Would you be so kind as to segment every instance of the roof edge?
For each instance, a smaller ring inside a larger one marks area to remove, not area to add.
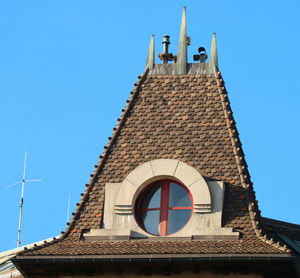
[[[266,233],[263,234],[260,211],[258,208],[258,206],[253,186],[246,161],[245,161],[241,143],[235,122],[232,115],[233,113],[231,109],[226,88],[225,87],[225,83],[218,68],[214,66],[214,73],[217,83],[218,89],[220,96],[228,130],[232,145],[242,186],[246,189],[248,193],[247,195],[248,209],[251,220],[252,226],[256,235],[259,239],[276,248],[287,253],[291,253],[293,250],[288,249],[286,245],[281,246],[279,242],[275,243],[273,238],[267,238]]]
[[[75,224],[77,219],[76,218],[80,213],[84,205],[87,200],[89,194],[92,190],[94,185],[97,180],[98,176],[101,172],[107,157],[111,148],[119,134],[120,130],[132,105],[132,103],[135,98],[140,90],[142,84],[146,78],[149,71],[147,68],[143,73],[142,76],[138,76],[139,79],[137,83],[134,84],[135,88],[131,93],[131,96],[129,100],[127,100],[127,104],[123,110],[122,108],[122,115],[120,119],[118,119],[119,123],[113,129],[112,137],[107,138],[109,139],[108,145],[104,146],[103,154],[98,157],[100,158],[97,166],[93,174],[90,175],[91,177],[89,184],[86,184],[87,189],[82,197],[78,206],[70,222],[61,239],[62,240],[66,238]]]
[[[92,260],[93,262],[99,260],[113,261],[118,260],[124,260],[143,259],[147,260],[156,259],[165,259],[169,260],[174,259],[183,260],[181,259],[191,260],[195,260],[199,259],[206,260],[211,260],[212,258],[219,259],[230,260],[239,259],[243,260],[260,259],[265,259],[270,260],[271,258],[276,259],[292,259],[297,258],[290,254],[250,254],[246,253],[244,254],[178,254],[156,254],[148,255],[150,254],[134,255],[82,255],[60,256],[30,256],[26,257],[20,256],[13,258],[13,262],[28,262],[32,261],[37,262],[41,262],[52,261],[50,262],[59,261],[73,261],[71,262],[86,260]]]
[[[300,225],[298,224],[293,223],[279,220],[265,217],[261,217],[263,224],[273,226],[287,228],[285,229],[290,229],[295,230],[300,232]]]
[[[122,109],[122,114],[118,122],[117,126],[113,128],[112,137],[107,138],[109,139],[108,145],[104,146],[104,152],[98,157],[100,158],[98,164],[94,166],[96,168],[93,174],[90,174],[90,180],[88,184],[86,184],[86,189],[79,203],[76,203],[77,207],[75,211],[72,215],[70,222],[67,222],[66,230],[61,232],[60,238],[55,238],[50,242],[45,242],[44,244],[27,249],[24,248],[23,251],[19,252],[18,254],[22,255],[41,248],[54,244],[67,238],[70,233],[76,222],[77,218],[81,212],[82,209],[88,198],[89,194],[92,190],[103,167],[111,147],[118,136],[122,126],[131,107],[133,102],[140,90],[141,86],[148,75],[149,69],[146,69],[141,76],[138,76],[138,82],[134,84],[134,89],[130,93],[131,95],[124,109]]]

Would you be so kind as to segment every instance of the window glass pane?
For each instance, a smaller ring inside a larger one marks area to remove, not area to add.
[[[191,209],[185,210],[169,210],[168,221],[168,234],[171,234],[176,232],[183,228],[188,221],[191,215],[192,210]]]
[[[159,183],[154,185],[153,185],[144,192],[141,198],[139,205],[139,209],[158,208],[160,208],[160,204],[161,188],[161,184]]]
[[[190,197],[187,191],[181,186],[174,183],[170,183],[170,190],[169,207],[192,207],[192,202]]]
[[[159,220],[160,214],[160,210],[152,210],[150,211],[145,211],[139,212],[139,219],[143,228],[148,232],[154,235],[158,235]]]

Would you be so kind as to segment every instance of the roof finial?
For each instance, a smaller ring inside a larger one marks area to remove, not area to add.
[[[213,33],[213,36],[212,41],[210,54],[209,69],[211,73],[214,73],[215,68],[218,68],[218,61],[217,48],[216,37],[216,33]]]
[[[156,36],[152,35],[149,47],[148,56],[147,55],[146,69],[152,70],[154,68],[155,60],[155,37]]]
[[[184,7],[183,10],[181,27],[179,45],[178,49],[177,64],[177,74],[186,74],[187,70],[187,40],[186,21],[186,7]]]

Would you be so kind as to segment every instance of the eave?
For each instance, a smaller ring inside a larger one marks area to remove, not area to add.
[[[114,273],[137,273],[149,276],[159,273],[165,275],[173,273],[184,273],[188,272],[197,273],[203,271],[210,271],[216,273],[269,273],[271,270],[273,274],[280,273],[294,276],[296,263],[296,258],[289,254],[263,254],[265,255],[257,254],[196,254],[174,255],[162,254],[160,255],[125,255],[111,256],[107,255],[95,256],[43,256],[17,257],[12,260],[24,277],[39,277],[46,273],[50,277],[60,275],[70,275],[75,276],[84,273],[90,275],[95,275],[100,274],[102,275]]]

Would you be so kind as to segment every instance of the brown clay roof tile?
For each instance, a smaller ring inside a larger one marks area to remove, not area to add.
[[[139,79],[118,123],[109,142],[104,151],[86,190],[67,229],[61,240],[51,244],[36,248],[23,254],[27,256],[38,255],[56,255],[147,254],[232,254],[239,253],[248,254],[283,253],[289,251],[285,248],[273,244],[263,237],[259,223],[260,217],[241,145],[235,125],[222,76],[218,72],[216,75],[204,74],[200,75],[152,76],[146,74]],[[168,158],[179,159],[195,168],[207,179],[221,180],[226,182],[226,187],[223,223],[224,227],[229,227],[239,230],[242,235],[239,240],[231,241],[158,241],[138,240],[86,242],[82,240],[82,233],[87,230],[101,228],[103,214],[105,182],[117,183],[122,181],[128,173],[142,163],[159,158]]]

